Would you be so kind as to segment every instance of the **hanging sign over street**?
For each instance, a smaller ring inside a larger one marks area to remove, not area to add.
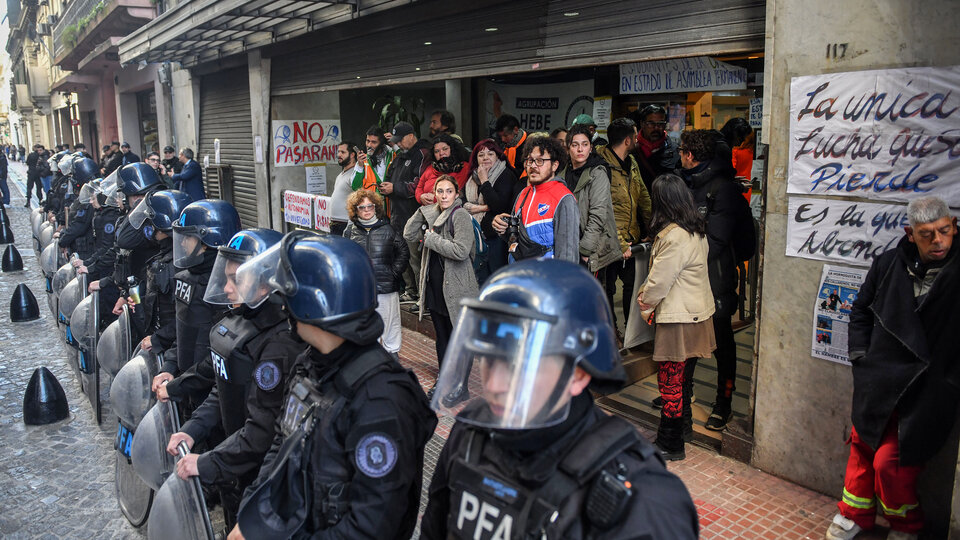
[[[941,196],[951,207],[960,207],[960,178],[955,173],[960,159],[960,66],[893,69],[826,74],[793,78],[791,83],[790,132],[788,193],[859,197],[885,201],[906,201],[927,194]]]
[[[306,163],[315,162],[331,162],[336,161],[337,148],[341,141],[340,120],[272,120],[271,129],[273,140],[274,167],[302,166]]]
[[[679,92],[697,92],[746,89],[748,76],[746,69],[707,57],[688,58],[640,62],[620,65],[620,94],[647,94]]]

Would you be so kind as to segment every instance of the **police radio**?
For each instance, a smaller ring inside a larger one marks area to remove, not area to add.
[[[603,470],[597,476],[587,496],[586,503],[586,515],[590,522],[600,529],[607,529],[618,523],[628,506],[633,494],[631,483],[622,475]]]

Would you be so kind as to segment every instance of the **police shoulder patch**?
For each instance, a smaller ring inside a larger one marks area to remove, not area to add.
[[[153,226],[147,225],[142,229],[144,234],[147,239],[153,239],[154,230]]]
[[[391,437],[381,432],[374,432],[364,436],[357,445],[355,455],[355,460],[357,468],[366,475],[372,478],[382,478],[392,471],[398,460],[398,452],[396,443]]]
[[[279,368],[275,362],[271,361],[264,361],[255,369],[254,378],[259,388],[268,392],[275,389],[279,385],[281,377]]]
[[[77,213],[77,217],[81,217],[85,215],[86,211],[85,209],[79,209]]]
[[[113,233],[115,229],[115,225],[112,223],[106,223],[104,227],[104,232],[107,234],[111,234]]]

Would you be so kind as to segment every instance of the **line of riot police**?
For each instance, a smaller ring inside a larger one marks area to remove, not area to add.
[[[416,376],[382,348],[374,269],[363,247],[346,239],[297,231],[284,235],[268,229],[242,229],[237,211],[224,200],[193,201],[184,193],[169,189],[152,169],[142,163],[127,165],[101,181],[82,157],[54,155],[59,174],[42,212],[35,212],[34,226],[52,309],[59,315],[84,392],[99,406],[99,371],[111,376],[110,404],[117,418],[116,490],[121,509],[134,526],[147,522],[150,538],[212,538],[215,533],[207,508],[219,499],[229,538],[410,538],[419,514],[425,448],[437,425],[437,414],[456,416],[456,423],[436,465],[420,534],[427,538],[696,538],[697,516],[688,492],[648,442],[626,421],[601,413],[590,393],[614,391],[625,383],[608,302],[596,280],[577,265],[551,260],[516,262],[493,275],[476,299],[465,301],[437,382],[438,389],[467,384],[470,399],[450,410],[438,398],[429,403]]]

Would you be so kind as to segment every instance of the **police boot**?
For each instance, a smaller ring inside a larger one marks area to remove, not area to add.
[[[682,433],[683,429],[683,417],[669,418],[661,414],[660,424],[658,428],[657,437],[654,443],[666,461],[673,461],[685,459],[684,441]]]

